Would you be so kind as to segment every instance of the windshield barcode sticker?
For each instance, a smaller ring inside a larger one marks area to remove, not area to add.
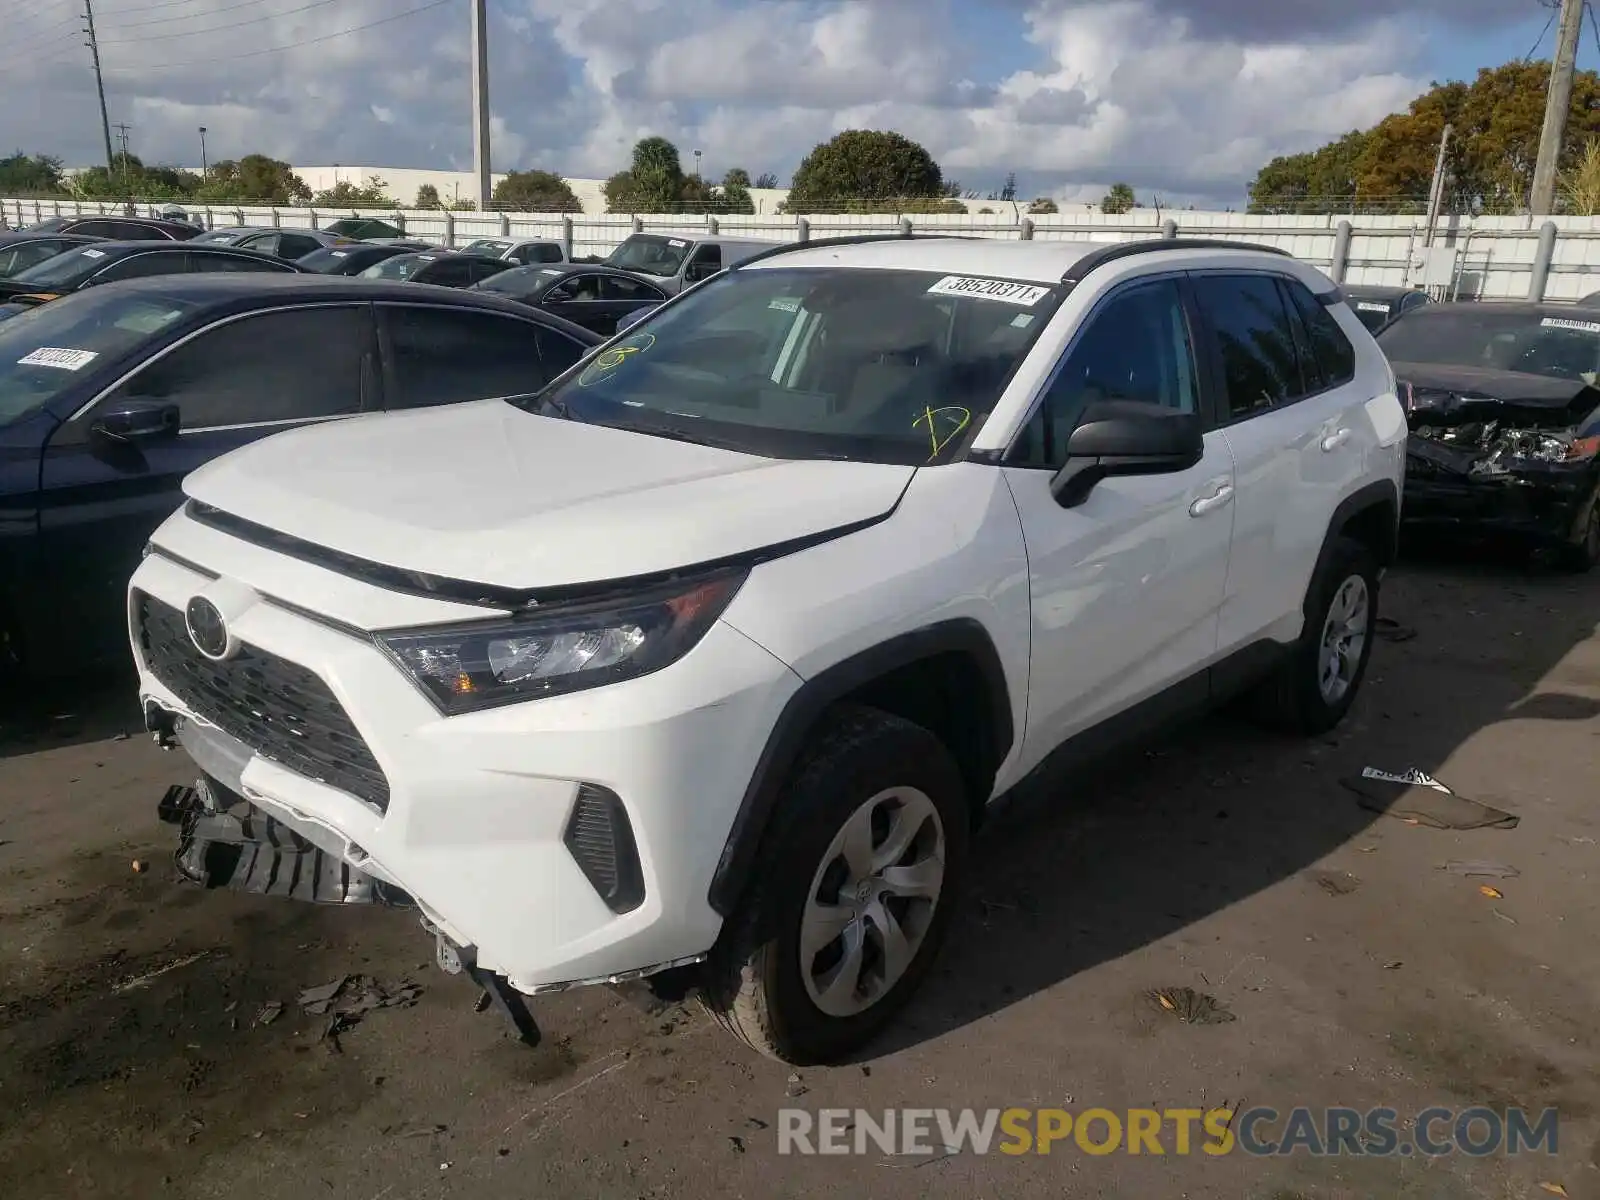
[[[76,349],[41,347],[17,360],[19,365],[37,365],[72,371],[78,371],[99,356],[97,352]]]
[[[685,240],[672,238],[668,238],[668,245],[674,248],[683,248],[688,244]]]
[[[1390,312],[1390,306],[1386,304],[1375,302],[1365,301],[1357,303],[1356,308],[1361,311],[1368,311],[1386,313]]]
[[[943,278],[929,288],[927,294],[940,295],[968,296],[1024,306],[1032,306],[1049,294],[1050,289],[1045,286],[1023,284],[1009,281],[951,275]]]
[[[795,298],[787,298],[779,297],[769,301],[768,309],[792,313],[798,313],[800,306],[800,301]]]
[[[97,259],[105,256],[105,252],[97,249],[90,248],[85,249],[81,252],[83,257],[87,257],[93,259]]]
[[[1548,328],[1558,328],[1600,334],[1600,322],[1584,321],[1563,318],[1547,317],[1541,320],[1541,326]]]

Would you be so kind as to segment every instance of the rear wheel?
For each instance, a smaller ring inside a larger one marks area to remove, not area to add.
[[[1600,563],[1600,493],[1589,502],[1587,515],[1582,531],[1576,539],[1561,549],[1560,562],[1565,569],[1578,573],[1587,573]]]
[[[872,1038],[908,1000],[925,976],[943,939],[966,860],[970,820],[962,777],[942,743],[919,726],[878,710],[854,707],[841,710],[820,730],[788,782],[756,868],[756,880],[708,963],[706,1005],[724,1026],[765,1055],[798,1064],[835,1061]]]
[[[1340,537],[1308,590],[1303,633],[1277,671],[1262,684],[1253,698],[1256,715],[1266,723],[1288,732],[1313,735],[1331,730],[1345,717],[1361,687],[1371,652],[1378,613],[1378,567],[1372,552],[1360,542]]]

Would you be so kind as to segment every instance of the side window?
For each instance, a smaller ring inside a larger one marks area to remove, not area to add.
[[[265,254],[276,254],[279,242],[279,235],[268,233],[254,236],[244,239],[238,243],[239,248],[246,249]]]
[[[1265,275],[1201,275],[1192,277],[1197,303],[1212,325],[1223,367],[1228,417],[1235,420],[1266,411],[1300,393],[1300,379],[1293,331],[1274,279]]]
[[[505,270],[513,268],[516,264],[513,260],[499,260],[493,263],[481,262],[474,262],[469,265],[471,269],[471,282],[477,282],[500,273]]]
[[[540,328],[536,333],[547,379],[551,379],[577,362],[589,347],[551,329]]]
[[[95,284],[100,284],[129,279],[161,275],[177,274],[184,271],[184,253],[138,253],[117,261],[94,278]]]
[[[386,408],[407,409],[524,393],[542,387],[550,373],[541,356],[537,326],[492,312],[479,310],[386,305],[381,308],[386,321],[391,369]]]
[[[433,263],[425,265],[432,268],[427,273],[425,282],[437,285],[456,287],[464,286],[472,281],[471,264],[463,261],[437,260]]]
[[[368,330],[364,306],[300,309],[257,314],[213,328],[144,367],[106,401],[155,401],[178,404],[183,430],[352,414],[361,411],[361,358]]]
[[[287,259],[297,259],[320,248],[320,243],[313,238],[295,234],[281,234],[278,238],[276,253]]]
[[[641,280],[635,280],[617,276],[603,276],[601,280],[601,297],[607,300],[645,303],[661,301],[664,297],[657,289]]]
[[[119,236],[117,223],[106,220],[90,220],[74,224],[71,228],[71,232],[88,236],[114,238]]]
[[[1321,369],[1310,341],[1309,333],[1303,318],[1288,289],[1289,280],[1279,277],[1276,281],[1293,340],[1299,374],[1299,386],[1292,389],[1290,402],[1321,391],[1325,386]]]
[[[713,244],[703,244],[697,248],[685,269],[684,276],[686,282],[696,282],[710,277],[720,271],[722,264],[722,254],[720,246]]]
[[[114,231],[113,236],[123,240],[147,240],[162,241],[171,240],[157,228],[136,222],[114,221],[110,223]]]
[[[538,263],[551,263],[564,261],[563,251],[561,247],[547,243],[543,243],[534,248],[535,254],[532,261]]]
[[[1284,286],[1305,327],[1324,388],[1336,387],[1352,381],[1355,373],[1355,349],[1331,312],[1312,295],[1308,289],[1296,281],[1285,281]]]
[[[1100,401],[1136,401],[1193,413],[1197,410],[1196,372],[1191,338],[1179,287],[1172,279],[1136,285],[1116,293],[1097,310],[1068,353],[1036,412],[1022,431],[1012,460],[1024,465],[1059,467],[1064,461],[1067,441],[1088,406]]]

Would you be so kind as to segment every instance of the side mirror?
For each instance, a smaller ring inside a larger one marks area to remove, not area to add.
[[[123,401],[99,414],[90,427],[91,434],[120,443],[176,437],[180,429],[180,410],[176,404],[150,401]]]
[[[615,331],[620,333],[630,328],[646,317],[659,306],[659,302],[648,304],[633,310],[619,318]]]
[[[1053,498],[1065,509],[1081,505],[1100,481],[1108,477],[1175,473],[1189,469],[1200,462],[1204,454],[1203,427],[1199,414],[1183,413],[1149,404],[1114,400],[1090,405],[1068,440],[1066,463],[1050,481]]]

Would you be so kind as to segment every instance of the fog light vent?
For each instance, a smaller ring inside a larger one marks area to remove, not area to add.
[[[644,891],[641,867],[630,822],[620,798],[608,789],[586,783],[580,786],[575,804],[563,836],[564,843],[592,886],[611,910],[619,914],[631,911],[643,903]]]

